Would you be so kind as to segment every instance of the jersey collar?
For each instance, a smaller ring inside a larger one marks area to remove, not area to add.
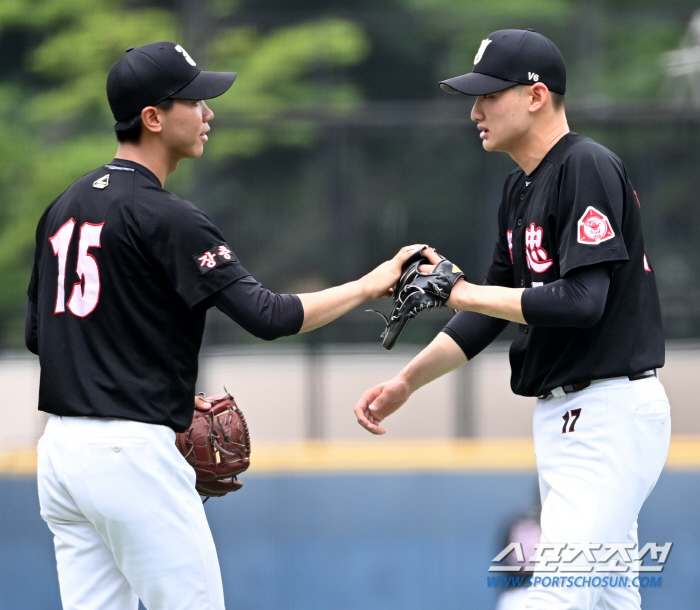
[[[567,143],[571,140],[572,137],[578,135],[573,132],[569,131],[556,142],[543,158],[534,170],[529,174],[525,174],[525,180],[531,182],[538,173],[541,168],[548,162],[557,163],[563,153],[568,147]]]
[[[154,173],[144,166],[138,163],[129,160],[119,159],[121,158],[116,158],[109,164],[123,167],[130,168],[142,174],[157,185],[158,187],[163,188],[161,183]]]

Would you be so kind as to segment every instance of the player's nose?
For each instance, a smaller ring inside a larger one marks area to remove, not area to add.
[[[475,101],[471,111],[471,115],[470,116],[472,121],[477,122],[483,119],[484,117],[481,106],[482,97],[478,96]]]
[[[203,121],[206,122],[210,121],[214,118],[214,114],[213,112],[203,100],[202,103],[204,107],[204,111],[202,115]]]

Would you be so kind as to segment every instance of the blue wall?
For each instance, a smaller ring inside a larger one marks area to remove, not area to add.
[[[501,550],[505,528],[512,519],[530,510],[536,498],[536,474],[472,474],[245,476],[243,491],[207,503],[206,507],[220,556],[228,607],[234,610],[432,610],[469,609],[488,610],[494,607],[496,592],[485,585],[490,560]],[[60,607],[51,536],[39,515],[34,479],[0,479],[0,610],[55,610]],[[643,590],[644,610],[700,609],[700,525],[696,524],[700,497],[700,473],[665,472],[640,515],[640,542],[675,542],[659,590]]]

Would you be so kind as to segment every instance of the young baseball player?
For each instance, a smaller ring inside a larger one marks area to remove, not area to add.
[[[271,294],[243,268],[219,231],[198,208],[164,189],[164,183],[182,159],[201,156],[214,114],[204,101],[227,92],[237,74],[203,72],[180,45],[164,42],[128,49],[108,73],[107,92],[119,144],[116,158],[79,179],[50,205],[38,224],[35,263],[30,284],[26,334],[27,347],[41,358],[39,409],[51,414],[38,450],[38,482],[41,514],[53,533],[63,609],[136,610],[139,597],[148,610],[224,610],[222,583],[215,547],[195,484],[195,474],[175,446],[175,433],[185,430],[192,421],[197,362],[207,309],[215,305],[250,332],[266,340],[307,331],[328,323],[361,303],[387,293],[400,274],[402,262],[414,251],[410,246],[357,281],[312,294]]]
[[[471,115],[485,150],[509,153],[518,166],[506,179],[498,216],[498,235],[492,263],[482,286],[458,280],[446,304],[460,311],[427,348],[393,379],[364,392],[355,409],[359,423],[374,434],[386,433],[379,423],[402,406],[416,389],[470,360],[491,343],[510,321],[520,324],[510,350],[513,392],[538,398],[534,421],[534,441],[540,482],[542,542],[572,545],[637,543],[637,516],[644,501],[653,488],[665,462],[670,440],[669,405],[656,371],[664,365],[664,342],[654,274],[644,248],[639,202],[621,160],[610,151],[586,137],[569,131],[564,106],[566,79],[564,60],[555,44],[532,30],[501,30],[488,35],[477,51],[472,72],[439,83],[444,91],[476,96]],[[583,586],[531,588],[528,609],[640,609],[640,595],[635,587],[613,588]],[[570,562],[586,576],[597,575],[602,566],[584,552]],[[435,264],[438,257],[427,249],[424,254]]]

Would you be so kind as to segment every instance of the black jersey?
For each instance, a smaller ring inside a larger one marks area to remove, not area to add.
[[[199,354],[209,296],[248,274],[206,215],[190,203],[163,189],[155,175],[139,164],[118,159],[79,179],[48,208],[38,224],[35,263],[28,296],[36,304],[38,345],[41,367],[39,409],[53,414],[72,416],[116,417],[169,426],[179,432],[191,423]]]
[[[620,159],[606,148],[581,135],[570,133],[559,140],[530,175],[517,168],[507,178],[498,217],[499,233],[493,261],[486,278],[488,284],[512,287],[534,287],[554,282],[576,268],[606,262],[613,263],[614,267],[604,313],[592,328],[560,328],[521,325],[509,352],[512,371],[511,386],[516,395],[539,396],[556,387],[576,382],[635,374],[664,365],[664,343],[659,301],[654,274],[644,248],[639,202]]]

